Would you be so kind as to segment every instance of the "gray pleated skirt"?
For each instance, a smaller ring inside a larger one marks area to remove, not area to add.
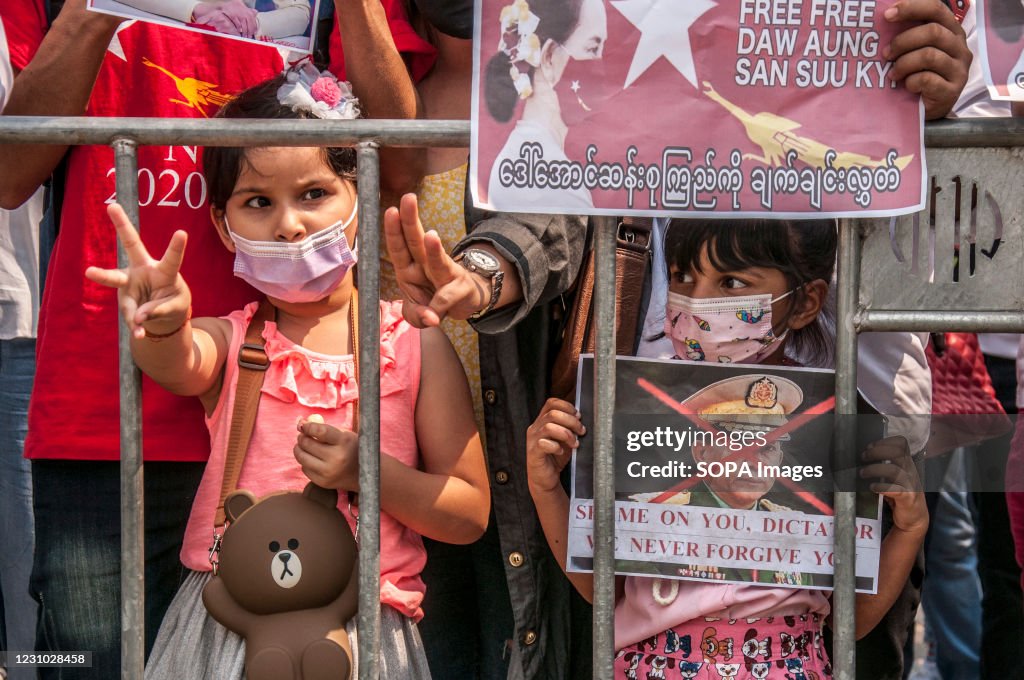
[[[202,590],[211,576],[210,572],[191,572],[179,590],[166,613],[145,669],[145,680],[241,680],[244,676],[245,643],[242,638],[226,629],[209,616],[202,602]],[[431,678],[422,642],[415,623],[387,605],[381,607],[380,677],[390,679],[427,680]],[[358,640],[357,621],[354,617],[348,624],[347,629],[354,655],[353,668],[358,668]]]

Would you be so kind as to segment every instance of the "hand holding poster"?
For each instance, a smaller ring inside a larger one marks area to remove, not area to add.
[[[588,0],[570,3],[553,0],[478,0],[474,86],[472,182],[476,203],[498,210],[621,215],[704,213],[735,216],[772,212],[781,216],[897,214],[919,210],[923,206],[924,168],[921,107],[917,96],[896,85],[882,51],[900,27],[882,18],[892,0]]]
[[[279,45],[298,52],[307,53],[312,51],[312,34],[322,0],[88,0],[89,9],[118,16],[203,32],[245,41]]]
[[[991,99],[1024,101],[1024,3],[1019,0],[975,0],[977,4],[977,17],[981,63]]]
[[[831,444],[834,372],[774,366],[748,366],[648,360],[619,357],[616,364],[616,572],[620,574],[815,589],[831,588],[833,569],[832,467]],[[592,571],[592,527],[593,523],[592,444],[584,437],[574,455],[567,564],[569,571]],[[881,540],[880,497],[870,493],[858,494],[857,541],[857,589],[863,592],[876,591]],[[578,404],[585,426],[591,427],[593,357],[581,357]],[[860,434],[859,449],[881,436],[880,420],[873,420]]]

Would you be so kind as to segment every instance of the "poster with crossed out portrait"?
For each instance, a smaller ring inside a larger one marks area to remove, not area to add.
[[[840,470],[833,457],[834,372],[825,370],[776,366],[733,365],[618,357],[616,361],[615,429],[615,553],[617,574],[767,586],[822,589],[833,587],[833,535],[832,496]],[[573,457],[567,565],[570,571],[593,571],[593,437],[582,437]],[[848,481],[857,492],[857,591],[876,592],[882,530],[880,497]],[[584,354],[580,361],[577,404],[588,433],[593,433],[593,356]],[[884,423],[879,416],[859,417],[855,446],[859,452],[883,435]]]

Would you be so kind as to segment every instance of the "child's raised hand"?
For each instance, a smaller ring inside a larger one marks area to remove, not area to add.
[[[870,490],[883,496],[892,509],[894,526],[902,531],[923,536],[927,528],[929,519],[920,478],[910,453],[907,441],[903,436],[892,436],[872,443],[862,455],[863,465],[860,471],[861,477],[874,480],[870,485]]]
[[[191,302],[190,291],[180,273],[187,237],[186,232],[179,230],[174,233],[162,258],[157,261],[151,257],[122,207],[116,203],[109,206],[108,213],[127,255],[128,267],[124,269],[107,269],[91,266],[85,271],[85,277],[96,283],[118,289],[118,299],[120,310],[134,338],[141,339],[148,333],[155,335],[166,335],[180,329],[188,319]]]
[[[314,415],[297,423],[298,436],[293,452],[304,473],[314,483],[322,487],[355,492],[359,491],[358,468],[358,436],[354,431],[340,429],[325,423],[320,415]]]
[[[584,435],[586,430],[574,405],[563,400],[552,398],[547,400],[539,416],[527,430],[527,471],[530,490],[535,495],[549,492],[560,487],[560,473],[570,460],[573,450],[579,446],[579,437]]]

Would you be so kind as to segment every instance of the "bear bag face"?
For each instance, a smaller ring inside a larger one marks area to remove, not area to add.
[[[317,498],[308,493],[295,492],[272,495],[255,503],[248,493],[233,493],[225,505],[232,522],[224,536],[220,554],[220,568],[227,590],[238,604],[253,614],[262,615],[323,607],[336,600],[350,580],[355,562],[356,546],[348,523],[336,506],[337,492],[323,490],[325,498]]]

